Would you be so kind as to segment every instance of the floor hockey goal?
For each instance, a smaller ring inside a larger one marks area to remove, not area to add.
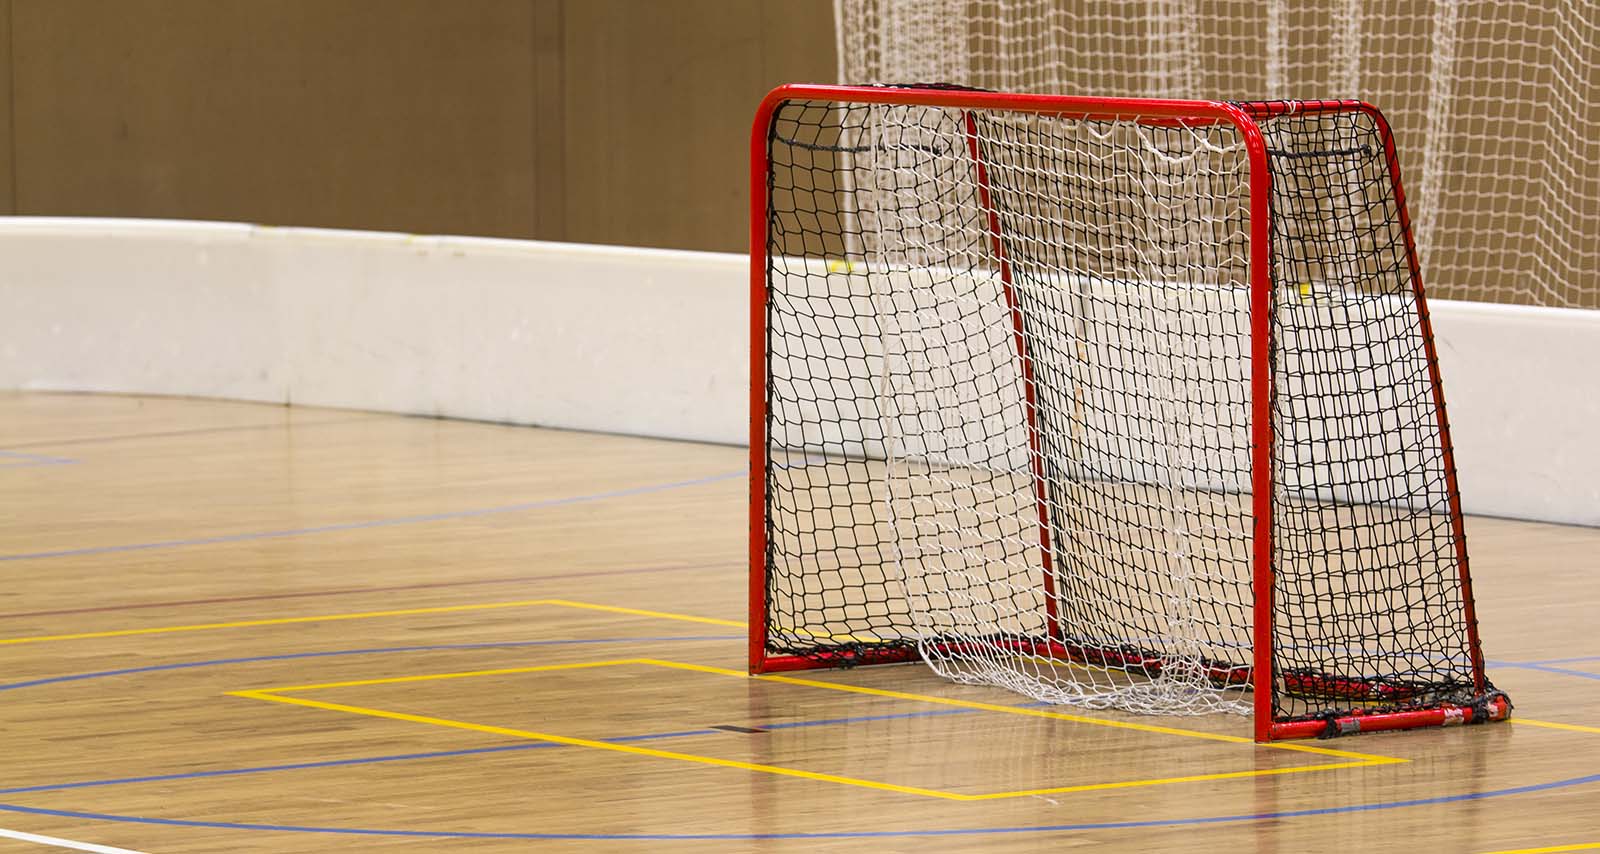
[[[956,681],[1003,686],[1039,700],[1155,714],[1254,713],[1258,740],[1504,719],[1511,705],[1484,677],[1442,389],[1391,133],[1378,111],[1355,101],[1237,103],[1012,95],[939,87],[784,86],[764,101],[752,131],[751,672],[922,660]]]

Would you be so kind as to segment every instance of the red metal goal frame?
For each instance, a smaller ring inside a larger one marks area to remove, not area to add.
[[[946,88],[793,84],[775,88],[763,100],[753,120],[750,144],[750,288],[749,671],[755,674],[850,665],[917,661],[917,651],[901,648],[870,650],[834,661],[801,656],[768,654],[766,486],[768,458],[766,426],[769,133],[774,114],[785,102],[801,100],[862,104],[924,105],[964,110],[967,140],[1013,320],[1024,377],[1031,371],[997,213],[992,207],[979,136],[970,110],[995,110],[1101,120],[1122,119],[1154,124],[1231,123],[1246,146],[1249,170],[1250,254],[1252,504],[1253,672],[1273,683],[1273,456],[1271,346],[1271,168],[1264,138],[1256,120],[1293,112],[1359,111],[1371,117],[1383,141],[1385,160],[1397,205],[1434,395],[1476,693],[1481,696],[1486,686],[1471,592],[1458,485],[1429,317],[1391,130],[1379,110],[1361,101],[1232,102],[1013,94]],[[1253,691],[1255,740],[1261,741],[1499,720],[1509,717],[1510,703],[1498,695],[1481,705],[1351,714],[1330,720],[1276,721],[1273,715],[1273,688]],[[1041,583],[1045,587],[1050,638],[1060,638],[1054,610],[1052,557],[1048,520],[1041,518]],[[1037,501],[1043,516],[1042,482],[1032,382],[1025,382]],[[1074,649],[1054,640],[1041,644],[1019,641],[1019,651],[1078,658],[1108,655],[1107,651]],[[1132,666],[1159,667],[1159,662],[1123,662]]]

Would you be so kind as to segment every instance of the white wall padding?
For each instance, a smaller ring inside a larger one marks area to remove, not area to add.
[[[748,269],[745,256],[469,238],[433,237],[224,224],[80,219],[0,218],[0,388],[100,391],[215,397],[358,408],[739,444],[747,437]],[[1600,526],[1600,312],[1436,301],[1431,304],[1467,512]]]
[[[193,395],[356,408],[734,443],[746,442],[748,264],[741,256],[517,241],[194,223],[99,220],[0,219],[0,387]]]
[[[1600,526],[1600,311],[1513,306],[1436,300],[1430,304],[1465,510],[1470,513]]]

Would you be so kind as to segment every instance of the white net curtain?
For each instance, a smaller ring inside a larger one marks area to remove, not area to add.
[[[836,0],[841,82],[946,82],[1008,91],[1229,100],[1359,98],[1379,106],[1395,128],[1429,294],[1441,298],[1600,309],[1600,0]]]

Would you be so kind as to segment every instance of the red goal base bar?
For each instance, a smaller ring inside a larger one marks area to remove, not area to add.
[[[1274,722],[1269,727],[1269,739],[1329,738],[1358,733],[1484,723],[1509,720],[1512,706],[1504,695],[1495,695],[1486,702],[1477,706],[1444,705],[1423,709],[1366,713],[1358,711],[1348,715],[1323,719]]]
[[[1273,721],[1266,729],[1266,741],[1314,738],[1325,739],[1354,734],[1420,728],[1479,724],[1508,720],[1513,707],[1505,695],[1496,693],[1473,705],[1442,704],[1426,708],[1372,711],[1357,709],[1345,714],[1298,720]],[[809,655],[763,655],[750,669],[755,674],[916,662],[923,658],[915,648],[897,646],[840,648]],[[1124,650],[1095,649],[1053,641],[1005,639],[997,642],[1020,653],[1115,668],[1155,677],[1163,666],[1161,660]],[[1314,679],[1297,673],[1286,680],[1288,688],[1304,693],[1358,699],[1357,680]],[[1206,667],[1214,685],[1250,685],[1250,668],[1217,664]],[[1365,699],[1403,700],[1405,693],[1382,683],[1367,686]],[[971,644],[941,644],[940,649],[954,653]]]
[[[809,656],[789,655],[764,656],[759,667],[751,667],[751,674],[760,674],[822,669],[844,669],[868,665],[919,662],[923,659],[918,651],[903,647],[887,647],[879,649],[840,650],[836,652],[824,652]]]

